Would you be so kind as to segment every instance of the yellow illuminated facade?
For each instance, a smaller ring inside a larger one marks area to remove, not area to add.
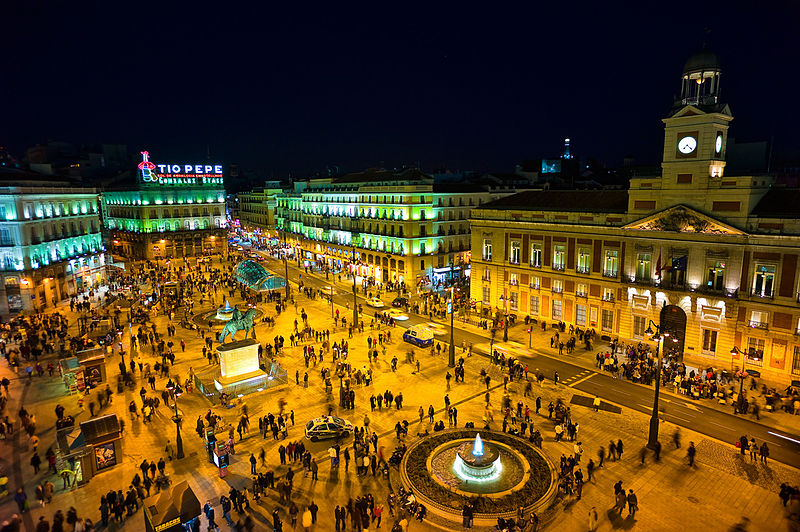
[[[730,176],[725,173],[727,132],[732,116],[728,106],[718,101],[720,69],[713,54],[705,52],[691,58],[684,70],[682,94],[665,122],[662,175],[631,179],[628,191],[530,191],[493,202],[473,210],[471,218],[472,277],[471,296],[487,317],[507,312],[553,323],[561,322],[596,331],[602,339],[645,340],[649,319],[657,323],[663,305],[678,305],[686,314],[686,326],[680,341],[685,363],[691,367],[757,371],[772,381],[788,382],[800,375],[800,271],[800,222],[799,191],[778,188],[769,175]]]
[[[414,168],[402,171],[370,170],[337,178],[317,179],[296,183],[294,191],[276,196],[276,227],[295,250],[296,257],[308,264],[317,264],[332,271],[342,271],[355,267],[359,276],[380,283],[405,283],[409,289],[434,287],[449,276],[464,271],[469,263],[469,228],[467,220],[471,209],[485,202],[508,195],[508,191],[490,190],[488,186],[438,184],[429,176]]]

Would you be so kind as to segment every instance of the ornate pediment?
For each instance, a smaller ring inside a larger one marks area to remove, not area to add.
[[[645,231],[654,231],[725,235],[743,235],[742,231],[685,206],[679,205],[660,212],[624,226],[625,229]]]

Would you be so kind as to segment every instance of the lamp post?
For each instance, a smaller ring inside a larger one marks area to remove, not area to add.
[[[506,342],[508,341],[508,318],[507,305],[508,299],[501,295],[499,299],[502,304],[503,302],[503,310],[504,314],[503,321],[503,341]]]
[[[529,349],[532,349],[532,323],[529,327],[527,332],[529,333]]]
[[[745,378],[747,374],[745,368],[745,358],[744,353],[738,347],[734,346],[731,350],[731,357],[735,356],[740,353],[742,354],[742,366],[740,370],[736,374],[739,380],[740,385],[737,400],[737,404],[736,411],[741,413],[744,400],[743,397],[743,383]]]
[[[286,231],[284,227],[283,232],[283,239],[284,245],[282,251],[283,259],[285,270],[285,298],[288,300],[290,296],[290,289],[288,275],[288,263],[286,255],[286,247],[287,243],[286,238]]]
[[[450,324],[450,339],[449,354],[448,367],[455,367],[455,357],[454,334],[454,319],[455,307],[454,290],[454,286],[451,285],[450,290],[450,301],[449,308],[451,317]]]
[[[184,458],[184,453],[181,432],[180,428],[182,420],[178,410],[177,399],[184,392],[178,383],[173,387],[171,386],[167,388],[174,396],[174,402],[175,414],[172,419],[176,424],[176,447],[177,449],[176,458],[180,459]]]
[[[353,299],[353,320],[352,324],[354,328],[357,325],[358,321],[357,294],[356,274],[358,265],[355,260],[355,245],[353,242],[352,247],[351,263],[352,265],[353,285],[352,289]]]
[[[662,327],[649,320],[648,327],[644,334],[651,335],[653,340],[656,340],[657,375],[655,380],[654,401],[649,427],[648,441],[647,448],[654,449],[658,440],[659,425],[658,409],[662,364],[663,352],[658,352],[663,340],[671,335],[667,332],[662,331]],[[653,328],[653,327],[655,327],[655,334]]]

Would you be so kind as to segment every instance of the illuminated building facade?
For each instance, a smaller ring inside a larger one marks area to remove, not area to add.
[[[628,191],[529,191],[473,209],[471,221],[473,269],[471,295],[484,315],[497,317],[509,313],[551,323],[562,322],[586,329],[594,328],[601,338],[646,341],[649,319],[657,323],[662,306],[676,305],[686,317],[685,325],[666,348],[675,348],[689,367],[752,371],[776,381],[787,382],[800,376],[800,271],[800,190],[778,188],[770,175],[725,175],[728,126],[733,117],[728,106],[719,101],[720,68],[715,55],[705,52],[689,58],[682,77],[682,94],[665,121],[662,175],[632,178]]]
[[[14,169],[0,169],[0,276],[2,280],[0,287],[0,314],[5,316],[22,311],[31,312],[53,306],[59,301],[89,288],[99,286],[105,278],[105,256],[98,209],[98,197],[95,189],[75,186],[67,180]]]
[[[270,236],[275,236],[274,230],[276,226],[275,214],[277,202],[277,198],[283,191],[279,183],[268,183],[265,187],[252,190],[248,192],[242,192],[237,195],[239,210],[240,229],[250,238],[256,240],[266,241],[270,235],[269,229],[273,230]]]
[[[335,272],[351,268],[351,262],[355,263],[359,277],[373,280],[377,283],[405,283],[408,288],[430,288],[451,275],[466,274],[470,259],[468,215],[471,209],[487,201],[508,195],[513,191],[492,190],[488,185],[434,183],[433,178],[416,169],[398,171],[371,169],[337,178],[323,178],[295,183],[295,191],[277,196],[275,220],[277,228],[284,232],[288,243],[294,247],[296,258],[311,264],[318,264]]]
[[[104,228],[107,232],[107,240],[111,251],[133,259],[153,259],[190,256],[223,252],[225,248],[226,234],[225,192],[221,165],[191,164],[156,164],[150,161],[148,152],[142,152],[143,160],[139,165],[138,180],[133,184],[110,188],[102,192],[101,201]]]

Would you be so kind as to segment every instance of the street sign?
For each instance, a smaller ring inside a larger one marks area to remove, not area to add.
[[[451,314],[452,312],[452,301],[448,301],[447,306],[447,314]]]

